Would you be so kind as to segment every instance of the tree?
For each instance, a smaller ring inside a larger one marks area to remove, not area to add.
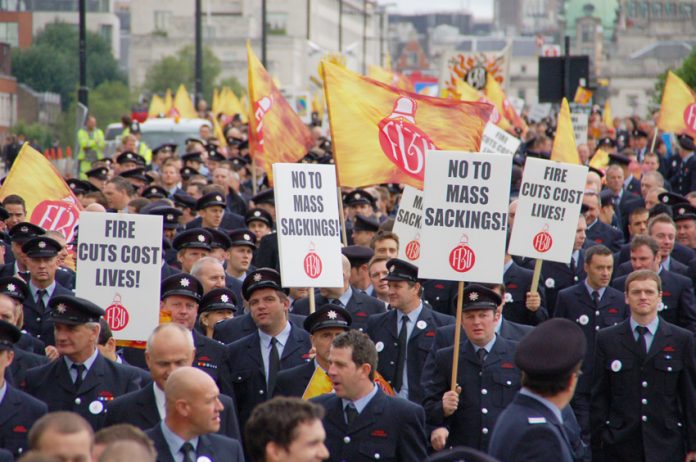
[[[27,84],[38,92],[47,91],[60,94],[63,110],[67,109],[75,98],[79,80],[78,30],[70,24],[57,22],[48,25],[36,36],[31,46],[27,49],[13,49],[13,65],[12,72],[19,82]],[[118,64],[112,54],[110,44],[99,35],[92,32],[87,32],[87,86],[92,89],[104,82],[114,80],[126,82],[125,76],[118,68]]]
[[[183,84],[189,89],[193,89],[195,82],[195,52],[193,44],[180,49],[174,56],[166,56],[151,66],[146,75],[144,89],[151,94],[163,94],[168,88],[175,92],[179,85]],[[221,62],[209,47],[203,47],[203,77],[202,81],[204,98],[210,103],[214,84],[221,71]]]
[[[89,102],[89,112],[96,117],[97,122],[100,127],[104,128],[110,123],[119,122],[122,115],[130,115],[132,102],[129,87],[125,83],[118,81],[105,81],[98,86],[90,93]]]
[[[228,87],[239,97],[243,95],[247,94],[247,88],[241,84],[237,78],[233,76],[227,78],[220,81],[217,87],[221,88]]]
[[[696,48],[694,48],[690,54],[690,55],[685,58],[680,67],[671,70],[680,78],[692,89],[696,89]],[[661,101],[667,74],[667,71],[666,71],[658,76],[658,80],[655,85],[655,100],[654,102],[657,106],[659,108]]]

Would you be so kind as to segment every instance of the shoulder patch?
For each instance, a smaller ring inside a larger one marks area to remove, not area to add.
[[[528,423],[531,424],[542,424],[547,422],[546,418],[542,417],[529,417],[528,419]]]

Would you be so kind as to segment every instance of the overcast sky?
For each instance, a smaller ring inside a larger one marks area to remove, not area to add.
[[[480,19],[488,19],[492,18],[493,12],[493,0],[395,0],[378,0],[383,4],[392,4],[390,11],[401,13],[417,13],[443,11],[463,10],[467,10],[472,12],[475,18]]]

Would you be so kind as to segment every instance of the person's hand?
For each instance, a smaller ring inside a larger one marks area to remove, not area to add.
[[[308,357],[311,361],[312,360],[315,358],[316,354],[316,349],[313,345],[312,347],[308,353]]]
[[[52,361],[56,359],[60,356],[58,351],[55,346],[50,345],[45,347],[45,355]]]
[[[459,402],[459,395],[461,392],[461,387],[457,386],[456,391],[448,391],[444,394],[442,399],[443,411],[445,417],[449,417],[457,410]]]
[[[686,454],[685,462],[696,462],[696,451],[693,451]]]
[[[448,429],[443,427],[434,429],[431,435],[431,445],[435,451],[440,451],[445,448],[446,443],[449,433]]]
[[[541,298],[538,292],[527,292],[526,296],[525,305],[528,310],[535,312],[540,308],[541,304]]]

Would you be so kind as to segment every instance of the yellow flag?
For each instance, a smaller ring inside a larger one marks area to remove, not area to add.
[[[212,102],[211,107],[211,111],[214,116],[217,116],[220,112],[220,90],[216,88],[213,91]]]
[[[456,87],[456,91],[459,96],[459,99],[463,101],[482,102],[490,104],[495,108],[490,118],[490,122],[495,124],[504,130],[508,131],[511,127],[510,122],[504,117],[502,117],[495,104],[478,90],[462,79],[457,78],[455,83]]]
[[[500,119],[507,119],[512,126],[521,130],[522,134],[526,132],[527,126],[523,119],[517,113],[512,105],[509,101],[503,89],[500,85],[490,73],[488,73],[486,79],[486,85],[484,89],[485,95],[498,111]],[[505,129],[499,122],[495,122],[500,126]],[[495,114],[493,116],[495,119]]]
[[[589,166],[598,169],[603,170],[608,166],[609,162],[609,154],[604,150],[600,148],[596,150],[595,154],[592,157],[589,162]]]
[[[172,93],[170,89],[167,89],[165,94],[164,101],[165,114],[168,115],[173,108],[173,98]]]
[[[0,190],[0,201],[12,193],[24,198],[28,221],[47,230],[56,230],[62,232],[68,242],[72,242],[74,235],[74,229],[77,224],[82,207],[70,188],[50,161],[26,142],[21,149],[6,178]]]
[[[574,98],[574,102],[578,104],[589,104],[591,100],[593,95],[592,91],[582,87],[578,86],[576,90],[576,93]]]
[[[213,128],[213,132],[217,139],[221,147],[227,147],[227,141],[224,135],[224,133],[218,119],[217,115],[213,115],[212,120]]]
[[[148,117],[157,117],[161,114],[164,115],[168,112],[163,99],[159,95],[155,95],[152,96],[148,111]]]
[[[307,400],[333,391],[333,385],[330,379],[322,367],[316,367],[314,372],[303,394],[302,399]]]
[[[269,180],[272,181],[272,165],[277,162],[292,163],[297,162],[305,156],[313,144],[313,139],[309,130],[282,95],[272,80],[270,76],[247,42],[248,62],[248,92],[252,108],[249,120],[249,142],[250,152],[255,161],[263,158],[265,171]]]
[[[684,81],[671,71],[669,71],[666,80],[661,103],[660,116],[657,124],[659,128],[666,132],[681,134],[687,132],[692,135],[696,134],[696,93]]]
[[[603,122],[606,127],[610,129],[611,129],[615,128],[613,122],[613,117],[609,99],[607,99],[604,106],[603,118]]]
[[[178,89],[175,96],[174,101],[174,107],[181,118],[197,118],[198,116],[190,96],[183,84],[181,84]]]
[[[580,164],[580,161],[573,129],[568,102],[566,98],[563,98],[560,112],[558,118],[556,132],[551,155],[551,160],[573,164]]]
[[[413,84],[405,75],[374,65],[368,65],[368,77],[391,86],[413,92],[415,91]]]

